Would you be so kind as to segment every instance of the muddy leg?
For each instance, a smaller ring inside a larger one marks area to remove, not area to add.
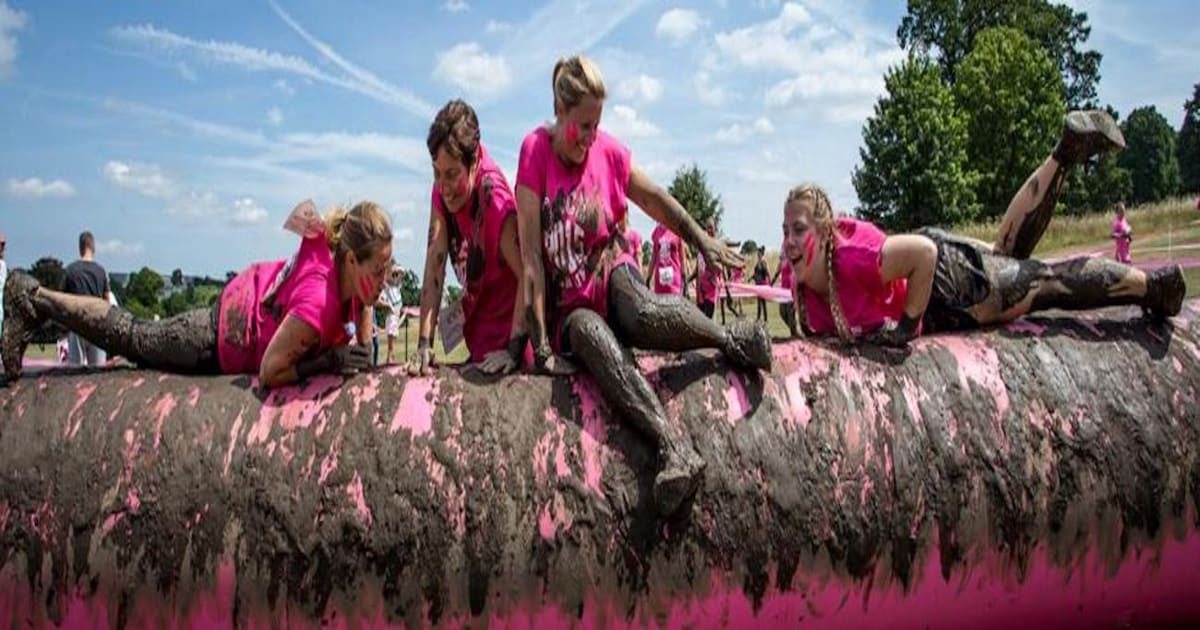
[[[30,275],[18,274],[9,278],[11,285],[5,287],[5,303],[15,308],[10,316],[6,307],[6,319],[13,322],[13,335],[9,334],[7,320],[3,339],[0,343],[5,370],[10,377],[19,375],[21,362],[28,337],[46,318],[52,320],[113,355],[122,356],[143,367],[186,373],[212,373],[218,371],[216,307],[188,312],[159,322],[138,321],[127,311],[112,307],[108,301],[98,298],[72,295],[44,289]]]
[[[1047,227],[1067,175],[1072,167],[1098,154],[1124,148],[1125,142],[1118,126],[1106,111],[1073,111],[1065,117],[1062,137],[1053,152],[1029,177],[1011,201],[1003,218],[993,252],[1022,260],[1029,258]]]
[[[616,337],[600,315],[590,310],[580,309],[569,314],[564,324],[575,356],[594,378],[605,398],[619,414],[650,439],[657,451],[661,468],[654,482],[654,500],[661,514],[672,514],[686,498],[696,491],[705,464],[689,441],[674,433],[668,424],[665,409],[631,357],[624,352]]]
[[[621,337],[634,347],[653,350],[682,351],[705,348],[718,348],[732,361],[741,366],[769,370],[771,358],[769,333],[754,322],[737,322],[728,329],[718,325],[690,301],[680,296],[655,294],[643,285],[626,266],[613,271],[610,281],[610,305],[611,319]]]

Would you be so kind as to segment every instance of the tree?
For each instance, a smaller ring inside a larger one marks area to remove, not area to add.
[[[416,273],[410,269],[405,269],[401,277],[401,291],[402,299],[405,305],[418,305],[420,302],[420,292],[421,286],[418,280]]]
[[[1118,153],[1105,153],[1097,159],[1072,170],[1068,176],[1067,183],[1060,199],[1064,214],[1077,215],[1095,211],[1107,211],[1118,201],[1128,200],[1132,193],[1132,182],[1130,172],[1118,164]],[[1120,115],[1111,105],[1104,108],[1115,121],[1120,121]]]
[[[177,268],[172,271],[170,279],[172,287],[179,287],[183,286],[184,282],[184,278],[182,270]]]
[[[955,99],[968,121],[968,148],[969,164],[979,175],[975,190],[984,218],[999,217],[1005,210],[1012,196],[1049,153],[1060,133],[1065,110],[1061,89],[1061,79],[1050,58],[1036,43],[1014,28],[993,28],[979,33],[975,38],[976,46],[959,64],[954,89]]]
[[[164,285],[161,275],[148,267],[144,267],[129,277],[126,289],[127,299],[127,308],[136,314],[145,315],[136,307],[141,306],[149,314],[161,314],[161,307],[159,303],[159,295]]]
[[[459,301],[463,297],[464,289],[460,286],[451,284],[446,287],[446,304],[452,304]]]
[[[719,225],[723,212],[723,206],[719,196],[713,195],[708,186],[706,175],[695,163],[688,167],[681,167],[675,174],[668,191],[688,212],[695,221],[703,228],[707,222],[711,218]]]
[[[1157,201],[1177,193],[1180,187],[1180,170],[1175,149],[1175,132],[1165,118],[1151,105],[1135,109],[1121,126],[1127,146],[1118,159],[1119,165],[1129,170],[1132,177],[1132,200],[1136,203]]]
[[[1200,82],[1194,86],[1193,96],[1184,104],[1184,120],[1177,138],[1176,148],[1181,178],[1181,190],[1188,192],[1200,192]]]
[[[61,261],[56,258],[50,257],[43,257],[36,260],[29,272],[38,282],[42,286],[54,290],[61,291],[63,287],[65,279],[65,269]]]
[[[926,57],[911,57],[885,74],[885,95],[879,99],[863,130],[862,166],[855,169],[852,179],[861,203],[859,214],[889,230],[906,231],[921,226],[950,225],[971,220],[977,211],[973,187],[976,175],[967,168],[967,119],[959,110],[949,89],[944,83],[936,66]]]
[[[1059,85],[1064,100],[1071,109],[1085,108],[1093,102],[1100,77],[1099,68],[1102,56],[1098,51],[1083,49],[1090,35],[1087,14],[1063,4],[1052,4],[1045,0],[909,0],[906,13],[896,33],[900,46],[913,52],[933,54],[947,82],[953,85],[957,80],[959,63],[976,47],[979,34],[994,27],[1009,27],[1018,30],[1035,42],[1048,54],[1063,81]]]
[[[649,240],[643,241],[641,249],[641,266],[646,267],[650,266],[653,250],[653,245]]]

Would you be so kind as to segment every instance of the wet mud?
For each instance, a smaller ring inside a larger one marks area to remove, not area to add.
[[[398,625],[788,625],[989,627],[1031,618],[1066,625],[1182,622],[1199,618],[1200,536],[1200,302],[1163,325],[1136,319],[1137,308],[1113,309],[1081,319],[1033,318],[991,331],[921,338],[908,353],[799,341],[776,344],[772,374],[732,370],[715,351],[637,356],[674,429],[686,434],[708,464],[701,489],[670,521],[658,518],[651,497],[656,455],[641,434],[611,414],[590,377],[516,376],[488,384],[469,371],[440,370],[430,378],[408,378],[397,368],[346,378],[327,376],[266,394],[248,377],[184,377],[137,370],[39,372],[0,391],[0,624],[129,627],[206,624],[273,627]]]

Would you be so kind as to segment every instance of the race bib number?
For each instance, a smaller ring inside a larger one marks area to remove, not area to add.
[[[444,352],[449,353],[464,341],[464,332],[465,316],[461,299],[446,305],[440,312],[438,320],[438,329],[442,341]]]
[[[658,281],[661,286],[674,286],[675,277],[674,268],[669,266],[658,267]]]

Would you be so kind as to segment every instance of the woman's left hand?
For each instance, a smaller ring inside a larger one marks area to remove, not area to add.
[[[699,249],[707,264],[727,268],[742,267],[745,259],[732,248],[711,235],[704,234],[699,244]]]

